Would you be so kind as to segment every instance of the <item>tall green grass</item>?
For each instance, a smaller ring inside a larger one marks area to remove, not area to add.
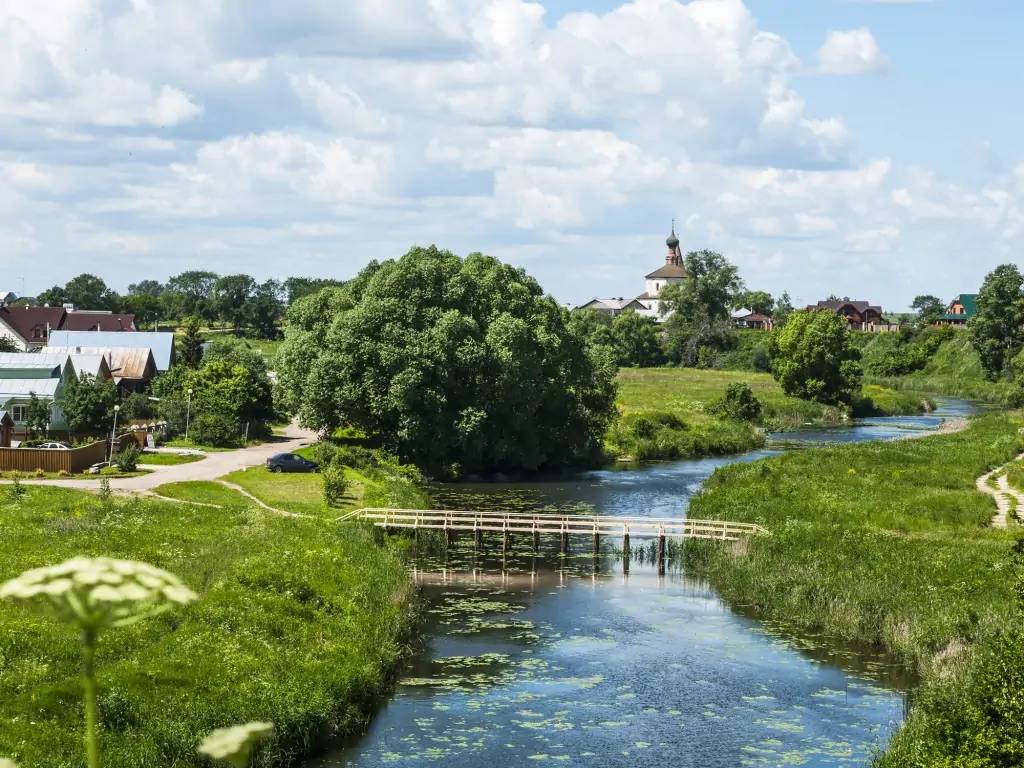
[[[52,488],[26,488],[24,496],[5,500],[0,515],[0,582],[32,567],[55,563],[80,553],[147,561],[182,576],[201,599],[185,611],[136,624],[101,642],[99,653],[101,676],[100,707],[106,765],[113,768],[162,765],[199,766],[195,746],[212,728],[253,720],[273,720],[276,732],[264,759],[273,764],[290,764],[330,736],[352,734],[362,729],[403,651],[410,622],[410,587],[402,565],[393,553],[376,545],[369,530],[349,525],[342,531],[322,520],[284,518],[265,512],[222,486],[178,484],[161,492],[222,505],[216,508],[141,499],[101,501],[84,493]],[[0,753],[33,768],[78,767],[81,725],[78,639],[67,627],[11,605],[0,606]]]
[[[1020,414],[982,416],[964,433],[915,440],[809,450],[751,464],[737,464],[717,471],[691,505],[690,516],[757,522],[771,530],[771,536],[751,540],[746,548],[727,549],[693,543],[689,548],[689,566],[704,572],[725,599],[800,630],[818,632],[887,651],[922,673],[925,684],[969,688],[990,642],[1022,622],[1013,591],[1016,575],[1012,549],[1015,533],[988,527],[995,508],[990,499],[974,490],[975,477],[1013,457],[1021,449]],[[943,709],[950,697],[935,696],[919,701],[895,747],[903,756],[916,750],[935,759],[961,747],[950,747],[921,724],[951,714]],[[884,765],[970,766],[1004,765],[966,760],[959,762],[889,762]],[[1013,740],[1012,732],[980,728],[965,740],[984,732],[989,739]],[[1024,690],[1011,692],[1017,702],[1024,702]],[[965,745],[963,755],[975,754]]]
[[[985,377],[979,356],[970,341],[969,334],[964,330],[955,334],[951,340],[943,343],[921,371],[909,375],[896,377],[868,377],[869,382],[898,390],[909,390],[939,394],[1006,405],[1013,386],[1006,381],[992,382]]]

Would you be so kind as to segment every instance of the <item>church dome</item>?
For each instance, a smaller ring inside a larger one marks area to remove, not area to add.
[[[680,242],[674,231],[674,225],[672,230],[666,241],[666,245],[671,249],[677,248]]]

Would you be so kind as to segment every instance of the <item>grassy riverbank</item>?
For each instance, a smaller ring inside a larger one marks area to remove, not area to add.
[[[991,382],[985,377],[979,356],[970,341],[969,335],[965,330],[954,334],[952,338],[941,345],[922,370],[908,375],[893,377],[869,377],[869,382],[900,391],[909,390],[927,392],[1005,405],[1013,387],[1009,382]],[[868,345],[865,349],[866,356],[872,352]],[[882,343],[877,339],[872,339],[873,344]]]
[[[377,545],[368,529],[348,525],[343,533],[324,519],[285,518],[262,510],[235,492],[214,483],[181,483],[160,489],[168,495],[221,506],[217,508],[140,499],[102,501],[88,494],[55,488],[29,487],[20,498],[5,498],[0,516],[0,582],[31,567],[58,562],[79,553],[145,560],[180,575],[201,599],[186,611],[149,620],[104,636],[99,655],[103,744],[107,766],[206,765],[194,752],[200,737],[213,728],[251,720],[272,720],[277,730],[266,756],[269,764],[284,764],[308,753],[327,737],[359,732],[388,683],[390,672],[403,653],[410,622],[411,587],[397,555]],[[0,604],[0,754],[35,768],[81,765],[77,636],[65,626],[10,605]]]
[[[734,454],[764,445],[765,431],[796,428],[808,424],[835,424],[847,417],[842,409],[786,396],[779,385],[768,373],[680,368],[653,368],[648,369],[621,369],[618,377],[620,418],[609,432],[607,444],[612,454],[623,458],[651,459]],[[895,415],[921,412],[925,398],[913,392],[870,386],[865,389],[865,398],[857,415]],[[763,406],[763,416],[760,424],[729,420],[714,413],[713,406],[733,383],[746,383]]]
[[[773,535],[752,541],[746,551],[693,545],[689,566],[703,571],[726,600],[803,631],[822,632],[840,639],[883,648],[923,674],[923,693],[882,765],[890,766],[1006,766],[1020,764],[988,759],[1022,747],[1020,714],[1021,688],[1009,690],[1001,701],[989,698],[993,688],[982,684],[994,665],[1007,664],[999,638],[1022,624],[1013,589],[1016,577],[1012,548],[1016,533],[988,528],[995,505],[973,488],[977,475],[1012,458],[1021,448],[1020,414],[980,417],[966,432],[918,440],[807,450],[752,464],[737,464],[718,471],[690,506],[693,517],[755,521],[767,526]],[[965,713],[977,714],[972,722],[964,722]]]

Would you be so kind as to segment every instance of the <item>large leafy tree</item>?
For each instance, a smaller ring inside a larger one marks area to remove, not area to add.
[[[111,428],[116,395],[114,383],[109,380],[98,379],[88,374],[83,374],[78,377],[71,377],[55,399],[63,414],[66,422],[73,432],[101,432]]]
[[[69,303],[82,310],[99,310],[112,311],[117,309],[119,305],[119,298],[115,292],[110,289],[100,277],[87,273],[83,273],[69,280],[63,288],[56,286],[41,293],[37,298],[40,304],[46,304],[53,306]]]
[[[289,277],[284,281],[283,286],[286,302],[289,306],[299,299],[318,292],[329,287],[339,287],[344,284],[340,281],[323,278]]]
[[[774,311],[775,306],[775,302],[770,293],[761,290],[755,291],[746,290],[738,293],[734,300],[735,309],[748,309],[753,312],[762,314],[771,317]]]
[[[346,424],[361,428],[406,459],[435,471],[533,470],[588,460],[600,451],[604,433],[614,412],[614,364],[610,356],[591,349],[582,336],[571,329],[568,314],[525,273],[478,253],[464,259],[436,247],[415,248],[399,260],[370,266],[342,289],[329,289],[296,302],[289,312],[286,339],[277,364],[282,389],[306,426],[327,431]]]
[[[165,304],[168,315],[179,317],[190,315],[198,316],[205,320],[211,320],[215,317],[213,304],[214,286],[218,278],[216,273],[200,270],[190,270],[179,274],[170,278],[161,297]]]
[[[791,298],[788,292],[783,292],[780,297],[776,300],[774,308],[771,314],[775,327],[783,326],[794,310]]]
[[[736,268],[720,253],[704,250],[687,254],[684,261],[689,278],[681,283],[669,285],[661,293],[662,312],[670,314],[665,324],[667,335],[667,350],[672,359],[684,365],[693,365],[701,359],[702,349],[718,350],[728,346],[731,336],[730,311],[743,287]]]
[[[859,350],[853,343],[846,320],[834,312],[825,309],[792,312],[784,327],[773,332],[770,347],[773,374],[788,395],[830,404],[851,402],[860,389],[862,374]]]
[[[246,307],[245,318],[247,324],[256,338],[267,339],[273,339],[279,337],[279,330],[277,324],[283,314],[285,289],[279,281],[271,279],[256,286],[253,296]]]
[[[986,277],[977,299],[978,308],[976,316],[970,321],[970,330],[973,343],[979,354],[984,369],[989,378],[995,379],[1007,368],[1010,362],[1024,346],[1024,278],[1015,264],[1005,264],[999,266]]]
[[[136,283],[129,284],[128,291],[129,295],[143,295],[155,297],[161,296],[166,289],[164,285],[157,280],[151,279],[144,279]]]
[[[591,309],[578,309],[571,312],[569,323],[572,332],[586,339],[589,344],[595,347],[602,346],[614,350],[615,346],[615,337],[612,331],[613,318],[606,313],[601,312]]]
[[[51,421],[52,415],[52,410],[50,401],[36,396],[35,393],[30,393],[30,401],[26,409],[26,427],[31,437],[47,429]]]
[[[211,344],[198,368],[189,368],[183,365],[176,366],[153,381],[153,392],[160,399],[156,410],[168,423],[173,432],[181,433],[186,427],[186,413],[190,406],[192,423],[198,426],[201,422],[210,428],[201,430],[203,439],[214,444],[236,443],[248,423],[251,435],[266,434],[266,424],[275,416],[273,389],[263,355],[240,340],[226,339]],[[188,389],[193,392],[189,399]]]
[[[237,274],[224,276],[217,279],[213,288],[213,305],[217,316],[221,321],[230,324],[237,332],[244,324],[247,316],[248,306],[254,296],[257,285],[255,280],[251,276],[244,274]]]
[[[615,317],[611,325],[611,331],[618,364],[622,366],[639,367],[653,367],[665,361],[661,343],[661,330],[653,319],[639,315],[634,312],[625,312]]]
[[[133,314],[138,328],[142,330],[159,320],[163,314],[164,306],[159,297],[144,293],[124,295],[121,300],[121,307],[122,311]]]
[[[932,324],[941,316],[945,313],[946,305],[941,299],[932,295],[920,295],[916,297],[911,305],[911,309],[916,312],[919,320],[924,324]]]

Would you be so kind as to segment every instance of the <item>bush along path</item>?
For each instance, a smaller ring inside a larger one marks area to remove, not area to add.
[[[1024,494],[1010,487],[1006,473],[1011,461],[979,476],[976,482],[976,486],[979,491],[993,498],[997,507],[997,511],[993,517],[991,523],[992,527],[1000,529],[1007,529],[1010,516],[1019,521],[1024,509]],[[1014,458],[1014,462],[1024,459],[1024,453]]]

